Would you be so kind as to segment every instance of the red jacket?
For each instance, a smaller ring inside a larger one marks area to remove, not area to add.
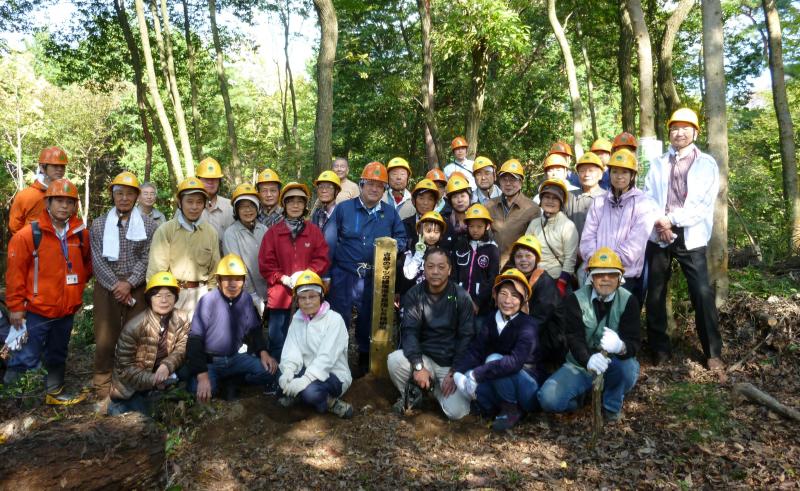
[[[296,272],[310,269],[322,276],[330,266],[329,249],[319,228],[310,221],[306,221],[304,228],[293,242],[286,221],[282,221],[270,228],[263,238],[259,251],[259,270],[268,283],[268,298],[267,307],[277,309],[288,309],[291,305],[291,290],[280,282],[283,275],[290,276]]]
[[[9,229],[12,235],[16,233],[33,220],[38,219],[44,210],[44,201],[46,188],[37,180],[28,187],[19,192],[14,198],[11,207],[9,215]]]
[[[39,218],[42,236],[38,251],[39,257],[38,280],[38,294],[34,296],[34,279],[33,236],[30,224],[26,225],[10,239],[8,250],[7,287],[7,307],[12,312],[28,311],[49,318],[58,318],[73,314],[78,310],[82,303],[82,297],[85,286],[92,274],[89,234],[81,220],[74,215],[69,221],[69,229],[66,241],[69,258],[72,264],[71,272],[67,270],[67,262],[62,251],[61,243],[56,234],[49,213],[44,212]],[[77,274],[77,283],[67,285],[67,274]],[[83,238],[83,245],[81,249],[81,234]]]

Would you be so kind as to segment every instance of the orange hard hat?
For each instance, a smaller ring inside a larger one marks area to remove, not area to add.
[[[636,138],[631,134],[627,132],[622,132],[615,137],[612,144],[612,151],[616,151],[620,147],[628,146],[633,148],[634,152],[638,147],[638,143]]]
[[[70,181],[64,178],[65,179],[58,179],[50,183],[45,193],[45,198],[58,197],[66,197],[78,200],[79,198],[77,187]]]
[[[68,165],[68,158],[64,150],[56,146],[51,146],[41,150],[39,157],[39,164],[60,165]]]
[[[379,181],[385,184],[388,184],[388,171],[382,163],[374,161],[366,165],[361,175],[361,180],[374,180]]]
[[[425,177],[437,183],[442,183],[447,184],[447,177],[441,169],[436,168],[429,171],[428,172]]]
[[[565,142],[561,141],[557,141],[551,145],[550,149],[548,154],[560,154],[565,155],[570,157],[574,157],[573,151],[569,145]]]
[[[466,139],[463,137],[459,136],[455,138],[454,138],[451,143],[451,150],[454,150],[458,148],[468,147],[468,143]]]

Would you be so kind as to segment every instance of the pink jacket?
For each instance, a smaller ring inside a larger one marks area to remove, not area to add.
[[[604,246],[609,247],[619,255],[625,270],[624,276],[633,278],[641,276],[644,263],[646,245],[658,214],[656,203],[636,187],[624,193],[616,202],[611,190],[595,199],[588,212],[580,243],[580,252],[585,264],[596,250]]]

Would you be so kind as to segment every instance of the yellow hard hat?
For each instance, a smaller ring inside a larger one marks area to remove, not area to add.
[[[446,188],[446,194],[448,197],[454,193],[465,191],[471,191],[471,187],[467,179],[460,173],[453,173],[447,183]]]
[[[487,167],[491,167],[494,171],[495,167],[493,162],[488,158],[483,156],[478,156],[475,160],[473,164],[473,173]]]
[[[624,274],[624,268],[619,257],[611,248],[605,246],[598,249],[589,260],[587,266],[589,270],[600,268],[607,269],[615,269],[619,270],[620,274]]]
[[[612,152],[612,143],[608,140],[604,138],[599,138],[593,142],[591,146],[590,151],[595,153],[599,151],[604,151],[610,153]]]
[[[224,176],[220,165],[217,160],[211,157],[206,157],[205,159],[201,160],[196,169],[195,174],[197,177],[206,178],[221,178]]]
[[[523,247],[532,251],[537,257],[537,262],[541,260],[541,244],[537,237],[533,235],[523,235],[512,244],[511,250],[513,255],[514,250],[519,247]]]
[[[285,200],[286,199],[293,196],[299,196],[305,198],[307,204],[310,197],[310,192],[307,186],[304,184],[296,182],[290,182],[281,190],[280,197],[279,201],[283,207]]]
[[[685,108],[680,108],[675,111],[670,118],[667,124],[668,129],[673,123],[680,122],[686,123],[692,125],[699,133],[700,129],[699,122],[697,114],[691,109],[683,107]]]
[[[230,253],[220,259],[215,271],[215,275],[224,276],[247,276],[247,269],[243,261],[240,256],[234,253]]]
[[[518,176],[522,179],[524,179],[524,169],[521,163],[518,159],[513,158],[504,162],[501,167],[498,173],[498,177],[506,173],[514,174]]]
[[[563,192],[563,196],[559,196],[564,199],[562,199],[562,209],[566,204],[570,194],[564,181],[560,179],[548,179],[541,183],[538,191],[541,196],[542,191],[549,192],[553,192],[546,188],[556,187]],[[558,195],[557,191],[555,194]]]
[[[177,196],[179,200],[183,194],[190,194],[199,193],[203,194],[208,199],[208,194],[203,185],[201,181],[195,177],[190,177],[183,180],[179,185],[177,191]]]
[[[387,168],[387,172],[392,170],[394,168],[398,168],[398,167],[406,169],[410,177],[412,173],[411,168],[407,160],[401,157],[393,157],[388,163],[386,167]]]
[[[546,170],[552,167],[560,167],[569,168],[569,164],[566,158],[562,154],[558,153],[551,153],[546,156],[543,163],[543,169]]]
[[[256,185],[264,183],[274,182],[280,187],[283,185],[277,173],[271,169],[267,168],[260,172],[257,178]]]
[[[295,283],[292,292],[293,296],[300,287],[311,285],[317,286],[321,289],[323,294],[325,293],[325,286],[323,282],[318,274],[311,270],[304,270],[300,275]]]
[[[432,222],[439,223],[442,228],[442,233],[443,235],[447,228],[446,222],[443,218],[439,212],[433,211],[424,213],[421,218],[417,222],[415,226],[417,233],[420,233],[420,228],[422,223],[427,222]]]
[[[600,158],[594,153],[590,151],[583,154],[578,160],[576,164],[576,169],[580,166],[586,164],[591,164],[601,168],[601,170],[605,170],[605,166]]]
[[[636,156],[631,151],[626,148],[622,148],[613,153],[608,164],[609,167],[615,167],[628,169],[638,173],[638,166]]]
[[[234,206],[239,199],[248,196],[255,197],[257,204],[259,197],[258,192],[252,184],[248,183],[244,183],[237,186],[234,190],[231,200]]]
[[[492,223],[493,221],[487,208],[481,204],[477,203],[470,206],[465,213],[464,221],[475,219],[482,219]]]
[[[179,291],[180,287],[177,280],[171,272],[167,271],[161,271],[153,274],[147,283],[145,293],[154,288],[163,287],[173,288]]]
[[[326,170],[322,172],[314,182],[314,186],[319,186],[319,184],[323,182],[327,182],[332,184],[338,189],[336,190],[341,190],[341,181],[339,177],[331,170]]]
[[[493,295],[496,295],[499,286],[506,282],[512,282],[515,288],[523,297],[524,301],[526,301],[530,298],[532,291],[530,284],[526,276],[522,272],[515,268],[510,268],[497,276],[496,276],[493,287]]]
[[[412,194],[412,198],[416,197],[419,193],[426,192],[432,192],[436,196],[435,200],[438,201],[440,198],[440,193],[438,187],[431,179],[426,178],[421,180],[417,183],[413,189]]]
[[[109,186],[109,190],[113,190],[114,185],[118,185],[127,186],[135,189],[140,193],[140,188],[138,178],[132,173],[128,171],[124,171],[116,176],[112,181]]]

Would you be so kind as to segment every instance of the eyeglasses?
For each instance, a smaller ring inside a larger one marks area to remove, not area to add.
[[[160,293],[153,295],[153,298],[155,298],[159,300],[174,300],[176,296],[172,293],[166,292],[164,293]]]

